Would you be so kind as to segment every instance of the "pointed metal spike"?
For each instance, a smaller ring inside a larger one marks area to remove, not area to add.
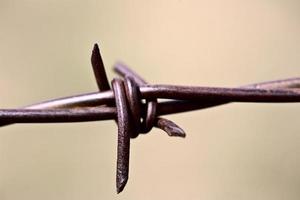
[[[185,138],[186,136],[186,134],[182,128],[181,128],[173,122],[164,118],[158,118],[155,125],[156,127],[161,129],[165,131],[169,136],[173,136]]]
[[[92,65],[98,88],[99,88],[100,91],[103,91],[110,90],[110,88],[107,76],[105,70],[103,62],[97,42],[94,46],[92,53],[91,60]]]
[[[117,193],[120,193],[124,188],[128,180],[129,168],[130,145],[130,134],[132,130],[132,122],[130,118],[125,95],[125,89],[122,80],[118,79],[114,79],[112,82],[112,86],[115,97],[115,101],[117,110],[118,135],[117,160],[117,170],[116,181]]]

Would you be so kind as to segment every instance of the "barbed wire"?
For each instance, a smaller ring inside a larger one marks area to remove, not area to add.
[[[18,109],[0,109],[0,126],[4,126],[16,123],[55,123],[78,122],[109,120],[116,120],[118,127],[117,168],[116,181],[117,193],[121,192],[124,188],[128,180],[129,164],[130,138],[135,138],[142,133],[148,133],[154,127],[164,130],[168,135],[172,136],[185,137],[185,132],[175,123],[160,116],[171,114],[203,109],[233,102],[283,103],[300,102],[300,77],[257,83],[234,88],[210,87],[198,87],[171,85],[153,85],[149,84],[140,76],[123,63],[117,63],[113,66],[115,71],[122,78],[114,78],[110,85],[105,70],[98,45],[95,43],[91,58],[91,62],[99,91],[92,93],[83,94],[51,100],[35,104]],[[164,101],[159,101],[156,99],[168,99]]]

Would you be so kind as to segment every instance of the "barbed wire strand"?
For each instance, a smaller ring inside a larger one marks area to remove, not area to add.
[[[122,77],[113,79],[111,88],[105,70],[103,62],[98,45],[96,43],[92,52],[91,61],[99,92],[90,93],[50,100],[32,105],[19,109],[0,109],[0,126],[3,126],[15,123],[55,123],[78,122],[109,120],[113,119],[117,122],[118,130],[117,165],[116,185],[118,194],[123,190],[128,180],[129,168],[130,138],[135,138],[141,133],[147,133],[151,130],[153,126],[162,129],[171,136],[185,137],[185,131],[173,122],[158,116],[197,110],[221,105],[233,102],[279,103],[295,103],[300,102],[300,77],[287,79],[256,83],[235,88],[211,87],[180,86],[176,85],[153,85],[149,84],[139,75],[124,64],[119,62],[114,65],[114,71]],[[159,101],[156,99],[167,99],[167,101]]]

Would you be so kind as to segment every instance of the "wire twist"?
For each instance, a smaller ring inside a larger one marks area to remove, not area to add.
[[[154,126],[163,130],[170,136],[186,137],[184,130],[170,120],[160,117],[162,115],[171,114],[207,108],[221,105],[233,102],[271,102],[275,103],[300,102],[300,77],[252,84],[235,88],[203,87],[197,87],[166,85],[150,85],[142,78],[124,64],[120,63],[115,64],[114,69],[122,78],[116,78],[112,80],[110,87],[98,45],[95,43],[91,58],[91,61],[99,92],[85,94],[46,101],[19,109],[0,109],[0,126],[3,126],[15,123],[44,123],[77,122],[108,120],[113,119],[117,122],[118,130],[117,167],[116,184],[118,193],[122,191],[127,183],[129,170],[130,138],[135,138],[141,133],[148,133]],[[173,99],[167,101],[159,102],[158,98]]]

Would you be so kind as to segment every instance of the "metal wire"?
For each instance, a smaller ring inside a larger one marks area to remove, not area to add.
[[[95,44],[91,57],[91,61],[99,92],[90,93],[50,100],[24,107],[20,109],[0,109],[0,126],[3,126],[15,123],[55,123],[80,122],[116,119],[118,126],[117,177],[117,193],[121,192],[127,183],[129,167],[130,138],[135,138],[141,133],[148,133],[154,126],[163,130],[169,135],[174,136],[185,137],[185,131],[173,122],[158,116],[197,110],[217,106],[233,102],[285,103],[300,102],[300,77],[271,81],[247,85],[236,88],[208,87],[199,87],[168,85],[150,85],[140,76],[124,64],[120,63],[115,64],[114,69],[121,77],[113,79],[111,88],[109,83],[107,77],[98,45]],[[158,101],[158,99],[169,99],[166,101]],[[142,100],[146,100],[144,104]]]

